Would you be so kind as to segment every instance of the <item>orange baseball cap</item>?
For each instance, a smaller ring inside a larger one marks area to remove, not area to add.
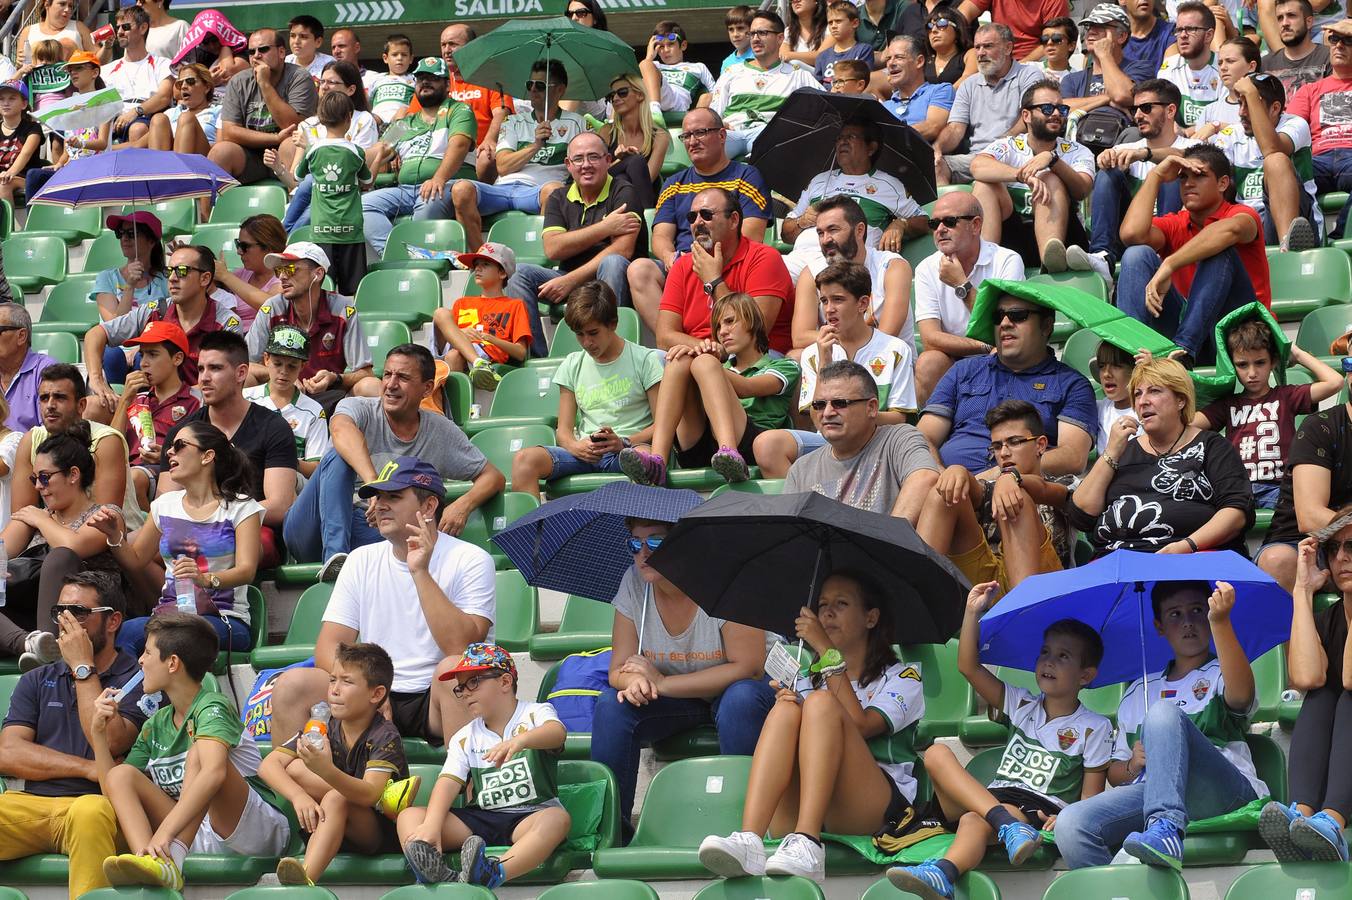
[[[191,354],[188,338],[182,328],[177,324],[162,320],[149,322],[140,336],[125,341],[124,344],[139,345],[169,343],[177,347],[186,355]]]
[[[80,64],[92,65],[97,68],[101,68],[101,63],[96,55],[87,51],[75,51],[65,63],[67,67]]]

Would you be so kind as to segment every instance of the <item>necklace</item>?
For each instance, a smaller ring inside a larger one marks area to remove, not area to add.
[[[1151,449],[1154,451],[1157,458],[1165,458],[1171,454],[1179,443],[1187,433],[1187,428],[1186,424],[1180,434],[1169,447],[1168,450],[1161,454],[1156,449],[1153,438],[1150,439]]]

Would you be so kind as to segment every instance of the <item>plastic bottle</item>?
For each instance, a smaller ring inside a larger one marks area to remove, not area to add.
[[[324,739],[327,735],[331,712],[327,702],[321,701],[312,706],[311,717],[306,723],[303,730],[303,740],[313,749],[318,750],[322,748]]]
[[[8,563],[7,554],[3,540],[0,540],[0,607],[6,606],[7,598],[7,585]]]
[[[174,577],[176,604],[179,611],[188,614],[196,614],[197,609],[196,598],[196,585],[191,578]],[[178,557],[183,560],[188,557]]]

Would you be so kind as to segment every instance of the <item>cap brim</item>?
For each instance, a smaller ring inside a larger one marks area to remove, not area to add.
[[[278,253],[270,253],[265,255],[264,262],[268,268],[273,268],[284,263],[290,263],[299,261],[299,257]]]
[[[272,356],[283,356],[296,359],[303,361],[308,361],[310,355],[308,352],[304,352],[287,348],[275,348],[265,347],[264,352]]]
[[[462,673],[476,673],[481,672],[496,671],[502,674],[513,674],[509,670],[494,666],[485,665],[458,666],[446,672],[439,676],[438,680],[443,681],[447,681],[454,680],[456,675]]]
[[[186,355],[190,353],[190,350],[182,345],[172,340],[164,339],[147,338],[142,336],[137,336],[130,339],[123,341],[123,345],[139,345],[170,344]]]

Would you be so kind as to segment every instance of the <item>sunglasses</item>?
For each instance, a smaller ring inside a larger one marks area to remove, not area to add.
[[[1025,444],[1036,440],[1036,438],[1029,436],[1022,436],[1020,437],[1013,437],[1000,441],[992,441],[988,446],[988,453],[993,457],[997,455],[1002,449],[1007,448],[1014,451]]]
[[[537,80],[528,80],[525,85],[527,91],[544,91],[551,87],[559,87],[556,83]]]
[[[1352,45],[1352,36],[1326,30],[1324,32],[1325,43],[1331,46],[1345,46]]]
[[[60,471],[43,471],[28,475],[30,483],[35,486],[40,485],[45,488],[48,487],[52,478],[65,474]]]
[[[659,43],[676,43],[681,40],[680,36],[675,34],[653,34],[653,39]]]
[[[632,537],[625,539],[631,554],[637,554],[646,546],[649,552],[654,552],[660,548],[664,540],[664,536],[651,536],[645,539],[641,539]]]
[[[1011,323],[1018,324],[1025,322],[1032,316],[1038,313],[1033,309],[1013,308],[998,308],[995,312],[994,320],[997,325],[1007,318]]]
[[[1063,118],[1069,116],[1070,110],[1069,105],[1062,103],[1058,104],[1054,103],[1042,103],[1038,104],[1029,104],[1023,108],[1030,111],[1038,111],[1045,117],[1049,117],[1055,115],[1059,115]]]
[[[941,226],[951,229],[957,226],[960,221],[971,221],[978,217],[974,214],[967,214],[965,215],[953,215],[928,219],[928,226],[931,231],[936,231]]]
[[[710,135],[722,130],[723,128],[713,127],[709,128],[696,129],[679,132],[678,137],[682,143],[690,143],[695,140],[701,140]]]
[[[51,616],[53,623],[60,623],[61,613],[69,613],[80,622],[84,622],[92,613],[104,613],[114,611],[111,606],[101,606],[92,608],[71,604],[58,604],[53,607]]]
[[[585,17],[590,18],[594,17],[592,11],[586,7],[575,7],[567,10],[566,14],[568,18],[575,19]]]
[[[193,444],[179,437],[169,445],[169,450],[176,454],[180,453],[186,448],[191,448],[201,451],[200,445]]]
[[[1165,107],[1167,103],[1155,101],[1156,102],[1143,102],[1132,106],[1133,113],[1142,113],[1148,115],[1152,113],[1155,109]]]
[[[273,267],[273,273],[279,277],[286,276],[294,276],[297,271],[297,265],[293,262]]]
[[[693,225],[697,220],[702,220],[706,222],[710,222],[720,213],[727,214],[727,211],[715,210],[705,208],[700,210],[691,210],[686,215],[687,224]]]
[[[249,50],[249,55],[259,55],[264,54],[274,49],[278,49],[281,45],[260,45]]]
[[[1352,540],[1346,540],[1340,541],[1335,539],[1331,539],[1320,545],[1326,559],[1331,561],[1337,557],[1340,552],[1352,556]]]
[[[810,405],[813,410],[819,412],[824,411],[829,404],[831,409],[838,411],[846,409],[855,404],[868,402],[871,398],[835,398],[816,400],[811,401]]]
[[[954,27],[953,22],[945,18],[941,18],[928,22],[926,25],[926,31],[933,31],[940,30],[945,28]]]
[[[503,672],[497,671],[477,675],[470,678],[463,684],[455,686],[452,690],[455,697],[462,697],[466,694],[475,691],[482,683],[502,676]]]
[[[116,25],[116,30],[120,32],[128,32],[133,30],[133,24],[129,23],[120,23]]]
[[[1067,36],[1059,34],[1044,34],[1039,37],[1039,43],[1043,45],[1059,45],[1067,42]]]
[[[115,231],[116,237],[120,240],[130,240],[137,237],[137,231],[133,228],[120,228]]]
[[[167,267],[167,272],[181,278],[187,278],[190,272],[207,272],[208,270],[197,267],[184,264],[172,265]]]
[[[618,99],[625,99],[633,92],[633,88],[629,87],[622,87],[613,90],[606,94],[604,99],[608,102],[613,102]]]
[[[239,239],[235,239],[234,243],[237,253],[242,254],[253,248],[261,246],[258,242],[250,242]]]

